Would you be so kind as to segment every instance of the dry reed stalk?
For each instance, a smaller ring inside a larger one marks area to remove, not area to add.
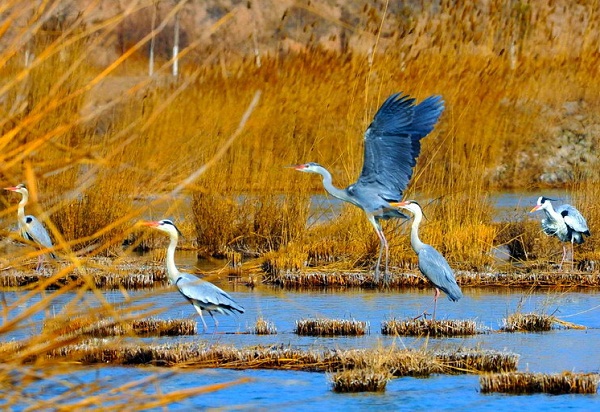
[[[526,373],[525,372],[510,372],[512,373],[487,374],[480,376],[480,385],[482,393],[489,393],[493,392],[517,394],[546,393],[555,395],[566,394],[593,394],[597,393],[600,376],[596,373],[579,373],[565,372],[558,374]]]
[[[471,349],[459,349],[451,351],[451,350],[435,352],[435,357],[437,365],[446,373],[467,373],[502,372],[516,371],[519,358],[518,354],[491,350]]]
[[[524,331],[531,332],[539,332],[551,330],[553,325],[555,322],[555,317],[551,315],[534,313],[528,313],[526,314],[518,312],[510,315],[502,320],[502,325],[501,330],[508,332]]]
[[[454,336],[468,336],[482,333],[477,327],[476,321],[470,320],[439,320],[415,319],[399,320],[393,319],[391,320],[382,322],[381,334],[386,335],[413,336],[449,337]]]
[[[361,336],[368,332],[369,327],[368,322],[354,320],[317,318],[315,319],[306,319],[296,320],[294,333],[303,336]]]
[[[277,334],[277,329],[274,323],[270,321],[266,320],[262,317],[257,319],[257,320],[254,326],[251,330],[252,333],[258,335],[270,335]]]
[[[333,391],[340,393],[373,392],[384,392],[388,381],[391,377],[390,374],[385,371],[377,371],[365,369],[353,369],[332,374],[329,378],[331,382]]]

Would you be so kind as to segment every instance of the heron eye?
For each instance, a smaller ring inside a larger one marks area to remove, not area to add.
[[[26,221],[27,224],[30,224],[33,220],[33,218],[29,216],[28,216],[25,221]]]

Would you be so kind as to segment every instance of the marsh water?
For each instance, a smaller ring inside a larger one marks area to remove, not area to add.
[[[472,319],[490,332],[472,337],[430,339],[386,336],[381,334],[381,321],[392,319],[412,317],[432,308],[432,294],[430,290],[409,289],[402,291],[362,290],[288,291],[264,286],[251,289],[241,285],[232,290],[228,284],[221,284],[247,311],[239,316],[219,316],[219,326],[215,334],[211,318],[207,319],[210,332],[193,336],[139,339],[145,342],[203,342],[209,344],[230,344],[239,347],[255,345],[290,345],[307,349],[336,348],[405,347],[433,349],[451,347],[481,348],[512,352],[520,355],[519,370],[537,372],[600,372],[600,298],[595,291],[548,289],[529,290],[464,288],[465,298],[455,303],[442,298],[438,303],[438,317],[450,319]],[[70,378],[75,380],[98,379],[113,381],[117,384],[149,375],[170,372],[161,379],[161,391],[168,391],[230,381],[245,377],[252,380],[220,391],[192,398],[181,404],[173,405],[173,409],[195,407],[223,407],[235,409],[258,409],[275,407],[279,410],[304,409],[308,406],[311,410],[342,409],[352,410],[407,409],[411,410],[471,408],[486,409],[517,407],[531,410],[568,408],[587,410],[600,408],[600,395],[539,395],[517,396],[480,393],[478,377],[473,375],[438,375],[423,379],[403,378],[390,380],[385,393],[337,394],[331,391],[327,374],[317,373],[262,370],[235,370],[208,369],[178,371],[156,368],[102,366],[76,369]],[[301,337],[293,333],[296,319],[323,317],[368,321],[371,333],[361,337]],[[558,329],[543,333],[513,333],[499,332],[504,317],[518,310],[552,313],[562,320],[585,326],[586,329]],[[151,309],[161,309],[160,318],[196,318],[192,307],[175,291],[156,290],[128,293],[134,302],[148,302]],[[275,335],[242,334],[253,326],[259,315],[274,323],[279,332]],[[47,311],[48,317],[59,311],[76,296],[63,294]],[[17,338],[36,333],[43,314],[30,325],[14,333],[11,337]],[[91,294],[81,298],[80,308],[92,310],[98,299]],[[126,299],[119,291],[108,291],[103,293],[108,302],[122,302]],[[19,292],[2,292],[8,305],[19,297]],[[63,389],[46,387],[44,394],[50,397]],[[40,295],[26,305],[34,304]]]
[[[222,282],[219,286],[226,290],[247,310],[239,316],[218,316],[219,325],[215,333],[213,321],[207,315],[208,333],[202,333],[202,325],[194,310],[176,291],[163,289],[133,292],[102,291],[103,298],[112,303],[149,303],[149,310],[159,310],[159,319],[190,318],[197,320],[200,334],[193,336],[161,338],[139,338],[139,342],[196,342],[244,347],[256,345],[290,345],[304,349],[398,347],[439,349],[460,347],[491,349],[519,354],[519,371],[554,373],[566,371],[600,373],[600,294],[594,289],[567,289],[463,288],[464,298],[457,302],[450,302],[442,296],[438,303],[437,317],[444,319],[472,319],[489,332],[471,337],[430,339],[381,335],[381,323],[392,318],[405,319],[432,310],[432,289],[373,290],[359,289],[289,290],[259,285],[254,288]],[[567,395],[555,396],[542,394],[521,396],[480,393],[479,377],[475,375],[436,375],[426,378],[401,378],[390,380],[384,393],[336,394],[332,390],[326,373],[261,370],[191,369],[184,370],[149,367],[88,366],[75,368],[63,377],[66,381],[79,382],[93,381],[106,382],[109,388],[153,375],[160,375],[160,386],[149,390],[167,392],[245,378],[251,380],[211,393],[194,397],[170,406],[168,410],[182,410],[216,408],[250,410],[363,410],[493,410],[515,408],[523,410],[600,410],[600,395]],[[295,320],[316,317],[359,320],[369,322],[369,334],[359,337],[302,337],[294,334]],[[552,314],[562,320],[582,326],[586,329],[557,329],[542,333],[508,333],[500,331],[504,317],[517,311]],[[58,296],[49,308],[9,335],[2,336],[3,340],[18,339],[37,333],[44,318],[59,313],[74,299],[80,299],[79,306],[82,311],[91,310],[100,303],[92,293],[78,298],[73,293]],[[500,219],[526,215],[540,194],[519,194],[492,198]],[[49,398],[67,392],[69,387],[42,380],[31,387],[32,396]],[[339,205],[332,199],[317,196],[313,201],[316,219],[330,218],[339,212]],[[278,332],[275,336],[246,334],[260,316],[274,323]],[[178,252],[177,261],[182,270],[202,266],[193,253]],[[26,292],[1,291],[4,304],[10,306]],[[5,316],[11,319],[43,297],[38,294]],[[545,193],[566,202],[570,199],[563,193]]]

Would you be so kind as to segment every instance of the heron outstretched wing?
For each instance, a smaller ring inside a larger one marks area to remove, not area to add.
[[[49,234],[45,227],[42,224],[36,217],[28,214],[25,218],[25,224],[22,230],[23,234],[25,238],[38,244],[45,248],[52,248],[53,245]],[[54,257],[56,256],[52,253],[49,253]]]
[[[226,292],[209,282],[200,279],[193,275],[186,273],[180,273],[178,278],[175,283],[182,295],[189,299],[197,301],[203,308],[223,313],[236,311],[243,313],[244,309],[231,298]]]
[[[365,133],[364,152],[364,161],[361,175],[352,190],[371,189],[376,188],[378,194],[385,198],[399,199],[402,193],[408,185],[421,148],[420,140],[432,131],[444,108],[444,102],[440,96],[431,96],[415,106],[415,99],[401,93],[396,93],[389,97],[382,105]]]
[[[462,297],[462,293],[456,281],[452,270],[444,257],[435,249],[429,245],[425,245],[418,253],[419,262],[418,265],[422,273],[438,288],[445,292],[450,300],[456,301]]]
[[[556,212],[562,215],[565,222],[572,230],[583,233],[590,232],[586,221],[582,214],[574,207],[568,204],[564,204],[556,207]]]

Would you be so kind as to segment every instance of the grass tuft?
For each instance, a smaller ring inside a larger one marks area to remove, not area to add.
[[[369,326],[367,322],[359,321],[355,320],[315,318],[317,319],[305,319],[297,320],[294,332],[299,335],[304,336],[361,336],[368,333]]]
[[[579,373],[565,372],[558,374],[528,373],[524,372],[509,372],[511,373],[491,374],[487,374],[480,376],[480,385],[482,393],[489,393],[494,392],[516,394],[546,393],[555,395],[568,394],[596,394],[600,380],[600,375],[593,373]]]
[[[437,320],[417,319],[399,320],[393,319],[391,320],[382,322],[381,333],[385,335],[414,336],[448,337],[457,336],[468,336],[482,333],[477,327],[476,321],[470,320]]]

